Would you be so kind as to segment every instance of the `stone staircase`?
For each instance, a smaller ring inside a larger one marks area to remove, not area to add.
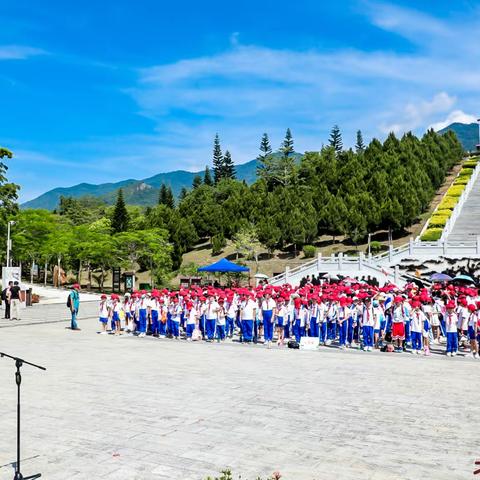
[[[467,196],[446,238],[447,241],[451,243],[465,243],[475,241],[478,236],[480,236],[480,177],[477,176],[472,185],[472,187]]]

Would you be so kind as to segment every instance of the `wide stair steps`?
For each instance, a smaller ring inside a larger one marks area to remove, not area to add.
[[[460,212],[458,217],[454,223],[450,232],[447,237],[447,242],[469,242],[476,241],[477,236],[480,236],[480,177],[477,177]]]

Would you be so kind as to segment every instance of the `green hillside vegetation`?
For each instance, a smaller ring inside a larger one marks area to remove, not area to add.
[[[181,266],[183,254],[193,249],[198,242],[210,242],[213,253],[220,253],[227,240],[247,256],[254,255],[255,244],[267,250],[299,251],[322,235],[347,236],[354,245],[370,233],[380,230],[401,231],[417,220],[427,209],[436,191],[442,184],[446,175],[463,157],[463,149],[452,131],[440,136],[431,129],[420,139],[409,133],[398,139],[391,133],[383,143],[375,139],[367,146],[358,141],[356,150],[343,150],[340,131],[333,129],[329,144],[320,151],[306,152],[299,162],[294,151],[293,138],[289,130],[279,151],[273,156],[267,135],[263,137],[257,163],[258,180],[250,185],[235,178],[236,168],[217,153],[217,163],[213,169],[196,178],[191,187],[175,199],[171,188],[165,185],[158,190],[153,207],[127,206],[123,189],[117,194],[115,207],[108,205],[104,199],[89,196],[78,199],[63,197],[56,211],[25,209],[15,217],[18,223],[13,232],[13,257],[16,262],[45,264],[60,263],[67,269],[79,272],[87,270],[89,279],[95,274],[101,284],[109,267],[120,266],[132,270],[150,270],[154,281],[161,283],[168,281],[170,273]],[[450,205],[442,205],[442,210],[451,209]],[[453,201],[459,197],[447,197]]]

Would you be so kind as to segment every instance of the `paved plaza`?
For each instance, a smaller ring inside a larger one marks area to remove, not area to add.
[[[480,457],[478,434],[479,403],[478,383],[480,363],[468,358],[449,358],[437,355],[427,358],[404,354],[368,353],[330,349],[310,352],[236,344],[211,344],[96,334],[95,303],[82,304],[81,332],[68,331],[65,305],[34,306],[19,323],[0,321],[0,350],[46,366],[46,373],[27,366],[23,367],[23,474],[42,473],[45,480],[142,479],[174,480],[203,479],[227,467],[246,480],[280,471],[284,480],[375,479],[473,479],[474,460]],[[14,363],[8,359],[0,359],[0,393],[2,412],[0,419],[0,480],[12,480],[15,455],[15,402]]]

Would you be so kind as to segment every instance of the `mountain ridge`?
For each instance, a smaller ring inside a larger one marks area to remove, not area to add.
[[[175,171],[161,173],[142,179],[130,179],[114,182],[95,184],[84,182],[68,187],[57,187],[44,193],[37,197],[22,204],[21,208],[43,209],[54,210],[58,205],[61,196],[70,196],[76,198],[89,195],[104,199],[109,205],[114,203],[118,189],[123,188],[124,197],[127,204],[146,206],[156,204],[160,187],[164,184],[172,188],[173,193],[177,198],[183,188],[191,188],[194,177],[200,175],[203,179],[204,171],[191,172],[184,170],[173,170]],[[252,184],[256,177],[257,160],[252,160],[243,164],[236,165],[237,178]]]

